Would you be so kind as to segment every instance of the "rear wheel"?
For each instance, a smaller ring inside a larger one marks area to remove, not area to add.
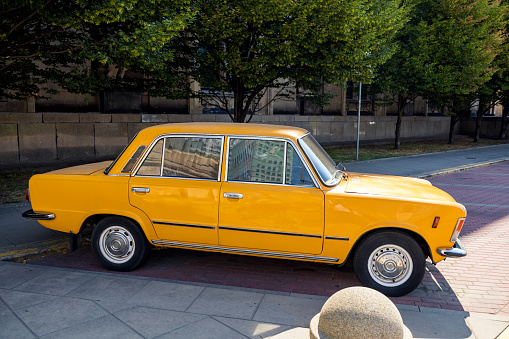
[[[100,221],[95,228],[92,234],[92,248],[95,255],[98,260],[106,269],[118,271],[131,271],[142,263],[148,254],[148,244],[142,232],[139,227],[129,220],[121,217],[107,217]]]
[[[419,244],[412,238],[405,234],[397,232],[379,232],[369,236],[360,243],[354,256],[353,262],[355,271],[358,278],[361,283],[366,286],[377,290],[389,296],[401,296],[409,293],[415,289],[419,285],[423,278],[425,271],[425,256]]]

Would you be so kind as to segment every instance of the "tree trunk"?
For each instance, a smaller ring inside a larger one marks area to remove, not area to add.
[[[457,116],[453,114],[452,116],[451,114],[450,126],[449,135],[448,144],[453,144],[454,142],[454,129],[456,124],[459,120],[459,116]]]
[[[246,115],[245,115],[244,111],[243,106],[244,93],[241,91],[234,91],[234,122],[237,123],[243,123],[245,120]]]
[[[501,120],[501,127],[498,139],[502,139],[506,135],[508,123],[509,123],[508,116],[509,110],[509,106],[504,106]]]
[[[401,130],[402,118],[404,110],[407,100],[401,96],[398,95],[398,112],[397,121],[395,127],[395,144],[394,149],[396,150],[400,150]]]
[[[473,142],[478,142],[479,140],[481,124],[481,121],[486,111],[486,106],[484,102],[480,101],[479,104],[476,119],[476,123]]]

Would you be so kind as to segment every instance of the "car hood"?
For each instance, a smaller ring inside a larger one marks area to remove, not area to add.
[[[95,163],[65,168],[50,172],[48,173],[52,174],[75,175],[90,175],[98,171],[103,170],[110,165],[112,161],[102,161],[104,162]]]
[[[456,202],[448,193],[431,185],[429,181],[423,179],[373,174],[349,173],[347,177],[347,185],[344,193],[350,193],[378,195],[397,197],[412,198],[440,201]]]

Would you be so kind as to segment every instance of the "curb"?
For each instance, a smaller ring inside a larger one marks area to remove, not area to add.
[[[4,261],[20,259],[30,257],[28,256],[38,255],[50,252],[60,251],[64,250],[69,251],[69,242],[66,240],[59,239],[57,240],[52,240],[35,243],[31,243],[14,247],[0,249],[0,260]]]
[[[460,166],[441,170],[437,171],[427,172],[425,172],[416,176],[418,178],[427,178],[445,174],[448,174],[461,171],[490,165],[501,162],[508,161],[509,157],[505,157],[503,158],[495,159],[478,163],[474,163]]]

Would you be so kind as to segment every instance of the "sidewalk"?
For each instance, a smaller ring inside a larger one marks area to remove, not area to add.
[[[48,337],[112,337],[120,334],[124,337],[167,338],[264,338],[308,338],[309,321],[318,312],[327,298],[322,296],[190,282],[70,269],[54,268],[38,265],[26,265],[0,261],[0,338]],[[495,338],[506,329],[501,338],[509,338],[509,316],[431,308],[413,305],[398,305],[405,324],[417,338]],[[348,171],[425,177],[498,162],[509,159],[509,144],[481,148],[345,164]],[[67,235],[46,229],[34,221],[23,219],[20,213],[30,208],[27,203],[0,205],[0,258],[21,256],[30,251],[43,251],[49,247],[55,249],[67,247]],[[443,186],[452,184],[444,181]]]
[[[125,277],[120,274],[91,272],[0,262],[0,338],[111,338],[115,337],[128,338],[257,338],[300,339],[309,338],[309,323],[312,317],[319,312],[326,298],[306,295],[298,295],[260,290],[193,283],[188,283],[139,277]],[[509,324],[509,318],[464,312],[412,307],[398,305],[403,320],[415,338],[496,338]]]
[[[509,144],[501,144],[470,149],[466,149],[424,154],[419,155],[363,161],[344,164],[348,171],[353,172],[385,174],[401,176],[421,177],[427,177],[477,167],[502,161],[509,160]]]

